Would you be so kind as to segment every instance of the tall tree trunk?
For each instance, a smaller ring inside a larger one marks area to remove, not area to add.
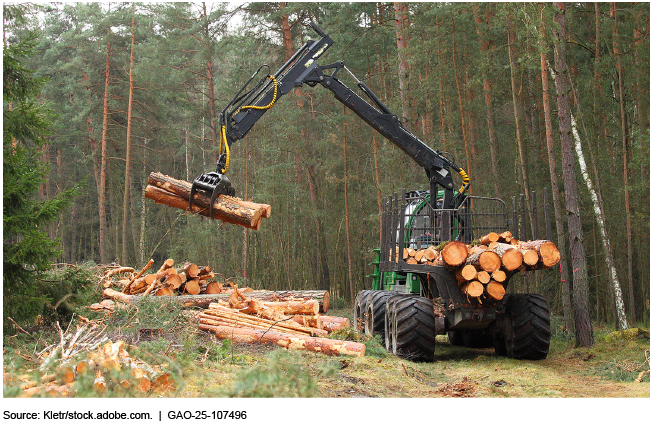
[[[129,94],[127,114],[126,145],[126,156],[123,210],[122,233],[122,245],[121,264],[128,264],[128,245],[127,241],[129,232],[129,225],[131,221],[130,212],[131,175],[132,149],[131,137],[132,135],[132,115],[133,105],[134,83],[133,77],[134,59],[135,33],[135,23],[134,16],[132,16],[132,31],[129,76]],[[132,14],[134,14],[134,5],[132,5]]]
[[[248,255],[249,245],[248,234],[249,236],[248,228],[244,228],[243,231],[242,263],[242,274],[243,278],[247,279],[248,259]],[[249,148],[248,135],[245,138],[246,149],[245,154],[245,181],[244,196],[244,200],[249,201],[249,169],[248,165],[249,155]]]
[[[474,7],[474,15],[477,26],[476,29],[478,35],[482,53],[481,68],[484,95],[486,107],[486,116],[491,163],[491,168],[493,180],[495,197],[499,198],[501,197],[498,183],[500,180],[498,169],[498,140],[495,127],[495,116],[493,103],[492,84],[492,79],[488,77],[489,73],[486,72],[487,64],[492,62],[489,53],[492,46],[491,40],[486,38],[481,29],[482,19],[478,12],[476,4]],[[487,4],[485,24],[489,26],[490,20],[490,5]]]
[[[109,89],[110,65],[110,56],[111,50],[110,41],[107,44],[106,64],[105,77],[105,87],[103,103],[103,113],[102,134],[100,159],[98,192],[100,229],[99,231],[100,261],[103,264],[107,264],[109,260],[108,232],[106,214],[106,183],[108,124]]]
[[[351,241],[349,217],[348,187],[347,166],[347,145],[346,122],[344,116],[343,127],[343,149],[344,171],[344,191],[345,213],[346,233],[348,260],[348,274],[350,294],[350,299],[354,301],[356,293],[356,286],[353,277],[352,269],[353,263],[352,256]],[[345,105],[342,112],[345,116]]]
[[[460,111],[461,123],[462,134],[464,143],[465,151],[465,155],[467,162],[467,168],[466,170],[468,175],[472,175],[471,167],[470,152],[466,129],[463,104],[460,85],[458,75],[456,59],[456,52],[455,29],[455,22],[453,18],[451,19],[452,29],[452,60],[457,91]],[[470,190],[472,190],[472,186],[470,184]]]
[[[442,37],[440,30],[440,26],[438,17],[436,15],[437,42],[438,75],[439,95],[440,96],[439,101],[440,125],[440,135],[442,139],[443,150],[447,151],[445,120],[444,105],[443,73],[444,65],[442,61],[441,41]]]
[[[594,344],[594,339],[589,310],[588,272],[578,200],[578,191],[575,168],[575,157],[571,131],[569,96],[568,70],[566,62],[566,44],[565,7],[564,3],[558,2],[554,20],[556,24],[554,30],[556,39],[555,54],[555,63],[557,71],[555,82],[557,92],[559,133],[562,146],[562,168],[565,185],[565,204],[567,216],[574,285],[573,300],[576,335],[576,342],[578,346],[588,347]]]
[[[145,245],[146,223],[146,202],[145,195],[146,185],[142,184],[141,201],[140,231],[139,239],[138,260],[138,266],[144,266],[145,262]],[[142,157],[142,175],[147,175],[146,170],[147,143],[147,139],[145,137],[144,141]]]
[[[508,20],[508,49],[511,80],[511,87],[513,102],[517,147],[518,151],[522,181],[526,201],[528,205],[529,222],[532,222],[532,208],[530,204],[529,182],[528,177],[527,167],[525,159],[525,150],[523,144],[523,137],[521,129],[522,107],[520,99],[521,85],[521,81],[519,73],[519,67],[517,66],[515,49],[516,35],[512,26],[512,22]]]
[[[410,98],[409,75],[410,67],[408,63],[406,50],[408,46],[408,36],[407,34],[410,23],[408,16],[409,12],[409,8],[408,3],[394,2],[394,8],[395,12],[398,61],[398,74],[400,98],[402,109],[402,115],[405,127],[410,131],[411,125],[410,119],[411,115],[410,104]]]
[[[545,32],[544,19],[542,10],[540,22],[540,31],[542,43],[540,56],[541,65],[542,87],[543,101],[546,135],[546,142],[548,154],[549,167],[555,220],[557,232],[557,245],[561,255],[560,265],[562,309],[564,317],[565,328],[573,334],[575,331],[571,301],[570,280],[564,228],[564,224],[562,219],[561,202],[559,187],[556,169],[554,143],[552,132],[552,124],[547,60],[546,53]]]
[[[613,51],[615,58],[618,77],[619,101],[620,109],[621,129],[623,153],[623,175],[626,224],[627,258],[628,298],[628,304],[630,319],[634,327],[636,324],[636,318],[634,292],[633,269],[633,253],[632,240],[631,215],[629,193],[629,158],[626,115],[625,106],[625,95],[623,73],[623,68],[621,62],[622,49],[621,51],[618,23],[617,4],[613,1],[610,5],[610,16],[613,20],[612,36],[613,46]]]
[[[210,38],[208,16],[205,2],[201,3],[203,7],[204,21],[205,41],[207,54],[206,62],[208,77],[209,106],[210,118],[210,125],[213,148],[213,154],[215,165],[218,160],[219,156],[217,130],[217,117],[215,103],[214,83],[213,72],[213,46],[212,41]]]

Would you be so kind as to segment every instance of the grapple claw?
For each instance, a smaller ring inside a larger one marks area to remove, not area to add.
[[[189,202],[189,206],[191,211],[194,195],[198,191],[202,192],[211,198],[210,205],[210,217],[213,218],[213,205],[217,197],[222,194],[233,196],[235,192],[228,178],[224,175],[216,171],[212,171],[201,175],[194,179],[191,190]]]

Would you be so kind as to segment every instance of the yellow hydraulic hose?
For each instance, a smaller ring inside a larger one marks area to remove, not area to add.
[[[461,177],[463,182],[463,186],[459,189],[459,193],[463,194],[465,190],[466,190],[469,185],[470,181],[470,179],[467,173],[461,167],[459,170],[459,174]]]

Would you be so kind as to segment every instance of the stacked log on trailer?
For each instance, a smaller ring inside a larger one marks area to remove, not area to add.
[[[211,197],[202,192],[196,192],[193,197],[191,210],[189,203],[192,185],[190,182],[175,179],[157,172],[151,172],[148,178],[148,185],[145,189],[145,197],[159,204],[164,204],[168,206],[185,210],[195,214],[221,220],[221,221],[257,230],[260,228],[261,218],[269,218],[271,213],[271,206],[267,204],[260,204],[221,194],[212,202],[213,215],[210,217],[210,209]]]
[[[501,300],[505,294],[505,288],[503,284],[509,277],[519,272],[525,272],[540,269],[547,269],[560,262],[560,254],[555,244],[548,240],[538,240],[522,242],[514,239],[510,231],[499,234],[492,232],[482,237],[473,246],[457,241],[452,241],[444,244],[442,248],[437,248],[433,246],[417,250],[409,248],[402,249],[402,259],[409,264],[423,264],[439,266],[443,266],[454,272],[459,285],[462,291],[467,297],[479,300]],[[396,253],[395,262],[399,259]]]
[[[199,329],[211,333],[222,339],[229,339],[241,343],[261,343],[277,345],[288,349],[305,350],[333,355],[365,356],[365,345],[361,343],[325,338],[330,333],[340,328],[348,328],[350,325],[349,318],[319,315],[320,308],[318,300],[311,299],[289,300],[280,302],[266,301],[243,295],[236,289],[227,301],[222,299],[210,304],[199,316]]]

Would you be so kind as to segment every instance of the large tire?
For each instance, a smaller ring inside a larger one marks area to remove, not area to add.
[[[452,330],[448,331],[448,338],[451,344],[455,346],[464,346],[463,335],[461,330]]]
[[[387,298],[386,303],[385,309],[384,328],[384,343],[386,351],[390,353],[396,354],[395,347],[393,343],[394,337],[394,331],[393,327],[394,323],[395,306],[395,302],[407,296],[415,296],[396,293],[395,295]]]
[[[396,295],[396,293],[391,291],[377,291],[367,298],[366,314],[365,333],[374,337],[374,336],[379,334],[383,341],[384,337],[386,304],[387,299]]]
[[[373,290],[361,290],[357,295],[355,299],[353,319],[353,327],[360,333],[364,332],[366,319],[366,312],[367,298],[373,293],[377,292]]]
[[[495,344],[495,348],[504,348],[508,357],[515,359],[541,360],[546,358],[549,350],[550,342],[550,313],[548,305],[543,296],[536,294],[513,294],[507,298],[505,307],[506,311],[506,323],[505,334],[501,335],[497,334],[497,340],[501,339],[502,347]]]
[[[403,358],[415,361],[433,361],[435,349],[435,340],[436,332],[432,301],[426,298],[418,296],[401,296],[396,298],[392,306],[394,308],[393,319],[393,333],[392,348],[397,355]]]

